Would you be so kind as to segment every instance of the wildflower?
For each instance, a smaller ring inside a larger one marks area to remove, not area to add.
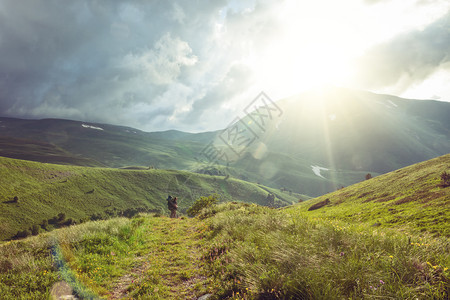
[[[448,269],[448,267],[446,267],[445,266],[444,271],[447,271]]]
[[[340,256],[344,256],[344,252],[342,252],[341,251]]]
[[[394,257],[391,255],[388,257],[392,259]]]
[[[384,284],[386,283],[382,280],[380,280],[380,284]]]

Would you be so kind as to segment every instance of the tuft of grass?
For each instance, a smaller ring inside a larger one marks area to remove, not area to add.
[[[217,298],[250,299],[360,299],[366,298],[419,299],[447,299],[450,294],[450,259],[449,255],[450,245],[447,238],[433,238],[428,235],[406,235],[395,230],[376,228],[364,225],[309,217],[304,213],[298,214],[239,204],[225,204],[218,208],[219,212],[207,221],[211,229],[209,250],[204,257],[209,263],[210,270],[216,281],[221,283],[216,294]]]

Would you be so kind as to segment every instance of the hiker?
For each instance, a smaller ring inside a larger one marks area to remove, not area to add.
[[[171,218],[176,218],[177,204],[177,197],[173,198],[173,197],[169,195],[168,200],[167,198],[168,204],[168,208],[170,211],[171,212],[170,215]]]

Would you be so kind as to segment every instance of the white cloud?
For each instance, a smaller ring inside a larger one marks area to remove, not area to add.
[[[196,56],[192,54],[192,50],[187,43],[177,38],[172,38],[168,32],[158,40],[154,45],[152,49],[139,54],[127,54],[124,59],[123,67],[144,76],[151,84],[166,85],[171,83],[180,75],[182,67],[195,65],[198,60]]]

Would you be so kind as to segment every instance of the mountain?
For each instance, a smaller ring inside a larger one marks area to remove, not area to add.
[[[263,94],[245,109],[246,116],[223,130],[194,134],[174,130],[150,133],[127,127],[57,119],[27,120],[0,118],[0,156],[38,161],[90,166],[120,167],[135,166],[151,166],[156,168],[184,170],[219,175],[226,175],[313,197],[321,195],[363,180],[368,173],[375,176],[442,155],[450,153],[450,103],[429,100],[425,101],[404,99],[393,96],[339,88],[329,88],[318,91],[313,91],[275,102]]]
[[[28,120],[9,118],[0,118],[0,137],[4,142],[0,146],[0,156],[21,159],[28,159],[41,162],[54,162],[52,155],[47,149],[34,149],[33,157],[29,156],[22,143],[11,142],[18,138],[34,142],[45,143],[64,152],[67,157],[57,162],[87,166],[92,165],[112,167],[122,167],[132,165],[152,166],[158,168],[189,169],[191,165],[195,163],[195,156],[204,146],[206,140],[210,139],[213,133],[192,134],[173,130],[169,131],[148,133],[129,127],[56,119]],[[73,157],[83,158],[89,161],[74,160]],[[15,144],[17,151],[14,150],[11,144]],[[8,143],[8,148],[3,146]]]
[[[313,196],[317,196],[360,181],[369,173],[373,176],[395,170],[402,167],[449,153],[450,147],[450,102],[409,100],[387,95],[378,95],[373,93],[336,88],[332,88],[324,91],[307,93],[273,103],[266,101],[266,105],[254,106],[254,112],[249,114],[238,125],[234,124],[222,133],[221,138],[235,127],[241,127],[246,134],[242,141],[251,141],[239,157],[231,151],[226,139],[216,139],[216,146],[235,158],[229,165],[230,172],[236,175],[241,173],[249,180],[255,180],[270,186],[282,187]]]

